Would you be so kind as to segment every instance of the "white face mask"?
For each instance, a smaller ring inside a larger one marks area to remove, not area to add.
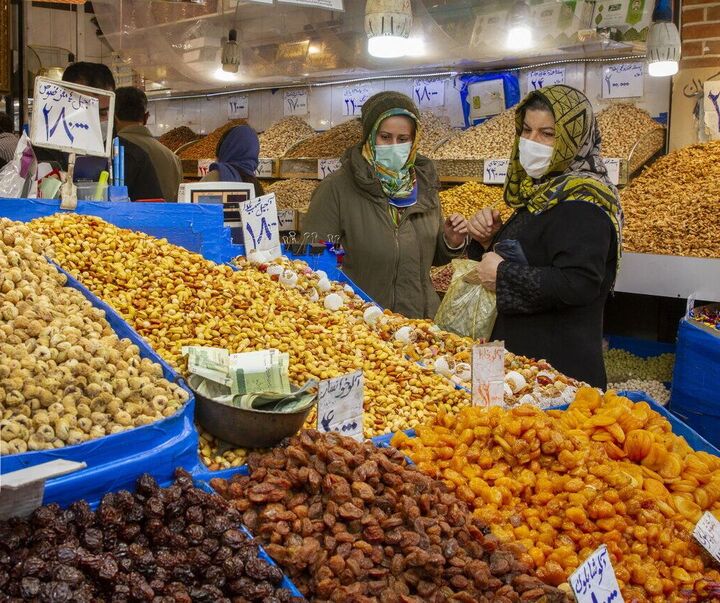
[[[550,165],[554,147],[532,141],[526,138],[521,137],[519,140],[519,159],[520,163],[530,177],[538,179],[547,173]]]
[[[412,142],[405,143],[384,145],[376,145],[375,150],[375,161],[379,164],[395,172],[399,172],[406,164],[412,148]]]

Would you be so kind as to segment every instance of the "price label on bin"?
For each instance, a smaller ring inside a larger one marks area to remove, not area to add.
[[[362,371],[357,371],[339,377],[321,381],[318,390],[317,427],[320,432],[336,432],[359,440],[363,439],[364,378]]]
[[[272,178],[273,174],[273,162],[272,158],[259,158],[258,162],[258,166],[254,173],[257,178]]]
[[[494,342],[486,344],[478,344],[473,347],[472,354],[472,402],[474,406],[486,407],[502,405],[504,400],[504,363],[505,353],[504,342]]]
[[[717,562],[720,563],[720,521],[711,513],[706,511],[696,525],[693,534],[694,538],[698,541]]]
[[[318,160],[318,179],[322,180],[323,179],[339,169],[342,165],[340,159],[336,158],[326,158]]]
[[[247,200],[240,205],[243,233],[245,245],[251,249],[269,253],[271,257],[275,258],[281,255],[278,214],[275,193],[270,194]]]
[[[504,184],[509,166],[509,160],[505,159],[488,159],[484,161],[483,176],[483,182],[486,184]]]
[[[620,178],[620,174],[621,158],[602,158],[607,170],[608,177],[613,184],[618,185]]]
[[[210,165],[215,161],[212,159],[199,159],[198,162],[197,172],[197,176],[201,178],[207,175],[209,171]]]
[[[570,577],[569,582],[578,602],[579,603],[620,603],[624,602],[611,562],[606,545],[602,545],[587,558]]]

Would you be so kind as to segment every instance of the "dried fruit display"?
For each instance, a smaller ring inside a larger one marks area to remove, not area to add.
[[[600,544],[607,544],[624,599],[662,603],[682,600],[681,591],[703,579],[718,581],[720,573],[710,567],[689,535],[704,509],[720,517],[720,459],[704,452],[693,452],[683,438],[672,435],[670,423],[644,403],[635,404],[610,392],[603,397],[596,389],[582,388],[568,410],[543,412],[526,405],[511,410],[466,408],[454,416],[439,414],[431,424],[417,428],[417,439],[397,433],[392,443],[414,460],[421,471],[444,481],[459,497],[475,508],[474,514],[484,519],[501,540],[516,541],[525,546],[524,559],[533,564],[540,578],[553,585],[564,583],[571,572]]]
[[[625,215],[624,248],[629,252],[720,258],[720,213],[717,208],[717,202],[720,197],[720,140],[693,145],[676,150],[660,158],[621,191],[621,200]]]
[[[601,133],[602,141],[601,151],[604,157],[629,159],[633,155],[642,156],[645,161],[661,149],[664,142],[664,127],[653,119],[649,113],[631,103],[614,103],[597,114],[597,123]],[[651,134],[660,132],[659,138]],[[661,146],[656,145],[659,139]]]
[[[247,124],[247,119],[234,119],[214,130],[194,144],[182,150],[179,155],[181,159],[204,159],[215,158],[217,144],[224,133],[236,126]]]
[[[24,225],[0,217],[0,455],[61,448],[150,423],[175,414],[188,398],[186,391],[164,379],[161,366],[140,356],[138,347],[126,339],[120,340],[105,319],[103,311],[92,306],[78,290],[63,286],[67,278],[45,260],[47,242]]]
[[[319,185],[319,180],[297,179],[288,179],[286,180],[278,180],[264,187],[266,195],[272,192],[276,193],[277,209],[294,209],[299,211],[306,212],[309,206],[312,195]]]
[[[370,442],[360,443],[336,434],[323,434],[310,430],[290,439],[288,446],[264,454],[252,453],[249,458],[250,476],[236,476],[229,482],[215,479],[210,483],[242,513],[243,520],[304,594],[315,602],[368,601],[570,601],[562,591],[540,583],[516,557],[516,548],[498,543],[480,519],[471,517],[466,505],[440,484],[407,465],[402,454],[390,449],[376,449]]]
[[[419,153],[428,157],[432,157],[435,149],[440,143],[445,141],[454,134],[458,136],[460,132],[452,128],[448,117],[440,117],[429,111],[423,111],[420,115],[421,136],[418,151]]]
[[[196,133],[190,128],[186,126],[180,126],[169,131],[159,137],[157,140],[174,152],[182,146],[188,143],[202,138],[202,135]]]
[[[292,148],[285,154],[285,158],[333,158],[342,157],[347,149],[358,144],[362,141],[362,126],[359,119],[351,119],[335,126],[324,132],[320,132],[302,141]]]
[[[490,207],[498,210],[503,221],[507,221],[514,211],[506,205],[503,198],[503,187],[487,185],[476,182],[469,182],[462,185],[453,187],[440,192],[440,199],[443,211],[446,216],[457,212],[468,218],[483,208]]]
[[[642,358],[620,348],[612,348],[604,352],[604,359],[608,381],[613,382],[620,382],[632,379],[653,380],[664,382],[668,382],[672,380],[675,357],[673,353],[668,353]]]
[[[458,136],[451,139],[436,149],[432,155],[433,159],[473,159],[496,158],[509,158],[512,151],[515,135],[515,109],[509,109],[496,116],[476,126],[471,127]]]
[[[28,519],[11,519],[0,523],[0,588],[6,601],[71,601],[75,603],[102,601],[226,601],[235,600],[297,603],[303,599],[280,587],[283,576],[279,568],[258,557],[258,548],[240,529],[240,514],[219,497],[194,487],[191,476],[179,469],[174,485],[163,489],[147,474],[138,479],[136,492],[121,491],[104,497],[97,511],[92,511],[85,501],[75,502],[65,511],[55,504],[39,507]]]
[[[300,117],[296,116],[288,116],[271,125],[269,128],[259,135],[260,147],[260,157],[267,158],[276,158],[283,157],[288,150],[301,141],[314,135],[315,131],[307,122]]]

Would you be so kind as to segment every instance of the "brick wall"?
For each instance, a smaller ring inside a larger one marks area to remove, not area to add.
[[[681,0],[682,11],[681,18],[681,25],[682,53],[681,66],[685,68],[716,67],[720,68],[720,1],[700,0]]]

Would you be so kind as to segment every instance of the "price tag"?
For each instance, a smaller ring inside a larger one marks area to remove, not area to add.
[[[698,543],[720,564],[720,521],[711,513],[706,511],[696,525],[693,534]]]
[[[608,172],[608,176],[612,183],[616,185],[619,183],[620,178],[620,174],[621,158],[603,158],[603,162],[604,162]]]
[[[322,180],[323,179],[339,169],[342,165],[340,159],[336,158],[329,158],[324,159],[318,159],[318,179]]]
[[[308,93],[306,89],[295,89],[283,91],[284,116],[301,115],[307,115],[308,111]]]
[[[248,118],[249,106],[249,95],[238,95],[236,96],[232,96],[227,99],[227,113],[229,119],[233,119]]]
[[[505,159],[488,159],[484,161],[483,178],[483,182],[486,184],[504,184],[509,166],[509,160]]]
[[[363,424],[364,380],[362,371],[357,371],[352,373],[320,382],[318,392],[317,429],[322,432],[336,432],[359,440],[363,440]]]
[[[361,114],[361,110],[363,105],[372,94],[372,90],[369,84],[363,83],[350,86],[346,86],[343,90],[343,95],[342,116],[356,116]]]
[[[271,193],[266,195],[244,201],[240,206],[244,242],[247,248],[267,252],[271,258],[276,258],[281,256],[278,215],[275,194]]]
[[[343,0],[279,0],[279,2],[290,4],[302,5],[310,7],[332,10],[343,11]]]
[[[198,162],[197,175],[202,178],[208,174],[210,165],[214,163],[214,159],[199,159]]]
[[[555,67],[553,68],[532,70],[528,73],[527,80],[527,93],[531,92],[547,86],[565,83],[565,79],[566,71],[565,67]]]
[[[625,63],[606,65],[603,70],[602,93],[602,98],[615,98],[642,97],[644,93],[644,65],[641,61],[632,63]]]
[[[624,603],[616,577],[609,556],[606,545],[602,545],[586,559],[570,577],[569,583],[579,603]]]
[[[289,209],[284,210],[278,210],[278,227],[280,232],[288,232],[297,230],[297,210]]]
[[[492,342],[492,343],[473,345],[472,364],[472,402],[474,406],[486,407],[502,405],[504,400],[504,376],[505,372],[504,361],[505,355],[504,342]]]
[[[255,176],[258,178],[272,178],[273,174],[273,159],[269,158],[259,158],[258,162],[258,166],[255,172]]]
[[[444,101],[445,81],[440,79],[419,79],[414,81],[413,94],[413,98],[419,107],[423,108],[440,107],[444,105]]]

